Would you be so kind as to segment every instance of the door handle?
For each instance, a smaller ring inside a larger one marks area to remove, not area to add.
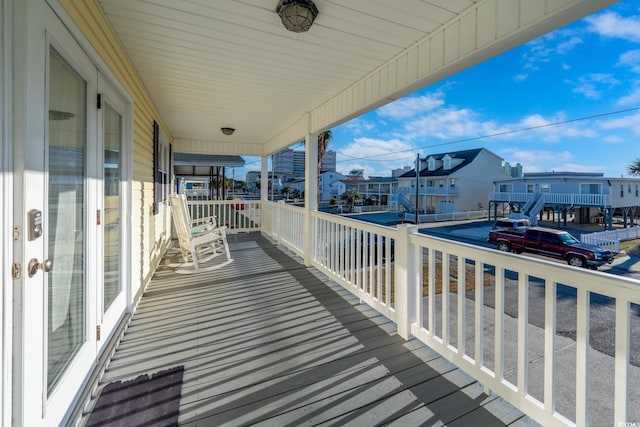
[[[44,272],[50,272],[53,266],[53,262],[51,260],[47,259],[40,263],[36,258],[32,258],[28,264],[28,274],[31,279],[36,273],[39,268]]]

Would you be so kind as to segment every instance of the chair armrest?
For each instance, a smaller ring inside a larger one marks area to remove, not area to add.
[[[196,245],[209,243],[213,240],[221,239],[222,238],[226,239],[226,226],[220,226],[222,227],[217,227],[206,230],[199,234],[192,237],[192,242]]]
[[[215,227],[216,221],[216,216],[207,216],[209,217],[204,217],[190,220],[189,222],[191,226],[192,227],[193,227],[205,224],[213,224]]]

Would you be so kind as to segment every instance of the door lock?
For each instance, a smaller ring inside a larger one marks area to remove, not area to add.
[[[49,259],[45,260],[41,263],[35,258],[33,258],[29,261],[27,270],[29,277],[32,278],[36,274],[38,269],[40,269],[44,272],[50,272],[53,266],[53,262]]]

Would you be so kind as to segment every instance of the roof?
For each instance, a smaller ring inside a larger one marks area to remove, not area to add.
[[[442,159],[446,155],[463,160],[460,164],[455,166],[450,169],[445,169],[441,166],[434,170],[430,170],[426,167],[420,170],[420,177],[427,177],[448,176],[470,164],[478,156],[481,151],[486,150],[483,148],[478,148],[476,149],[465,150],[459,151],[434,154],[430,154],[425,157],[427,159],[432,157],[438,160]],[[400,178],[407,178],[416,176],[415,168],[410,171],[400,176]]]
[[[499,54],[611,4],[615,0],[548,0],[542,2],[516,1],[502,13],[497,13],[497,0],[406,0],[390,2],[314,0],[319,13],[310,31],[299,33],[287,32],[275,11],[278,0],[174,1],[120,0],[97,0],[108,22],[103,28],[113,31],[126,52],[133,78],[140,77],[142,89],[147,91],[176,151],[247,155],[269,155],[303,139],[306,135],[324,131]],[[81,10],[80,2],[65,2],[72,11]],[[221,127],[235,128],[233,135],[222,135]]]
[[[241,156],[222,155],[200,154],[184,153],[174,153],[174,166],[202,166],[241,167],[245,165],[245,161]]]

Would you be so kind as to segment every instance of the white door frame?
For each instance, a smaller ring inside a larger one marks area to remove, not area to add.
[[[12,118],[11,112],[12,74],[11,50],[12,32],[11,5],[13,0],[0,0],[0,140],[0,195],[0,225],[2,231],[0,239],[0,257],[2,276],[0,280],[1,287],[0,300],[0,331],[2,335],[0,339],[0,425],[11,425],[12,413],[12,318],[13,283],[11,266],[13,262],[13,223],[12,219],[13,205],[12,144],[11,122]]]
[[[47,135],[46,122],[47,95],[45,57],[47,55],[50,35],[55,48],[75,67],[84,64],[77,69],[90,84],[88,88],[88,113],[94,123],[88,125],[88,165],[96,163],[95,143],[98,133],[93,110],[97,93],[98,71],[102,72],[120,94],[126,93],[94,51],[87,48],[88,43],[56,0],[0,0],[4,11],[10,10],[10,16],[2,19],[11,21],[16,34],[8,45],[4,38],[9,30],[3,25],[3,43],[15,60],[15,71],[10,85],[13,92],[3,92],[11,97],[11,101],[1,98],[2,106],[10,105],[14,108],[0,111],[2,119],[12,113],[11,139],[6,138],[7,129],[2,128],[2,166],[7,162],[3,154],[12,149],[14,178],[0,182],[4,186],[11,184],[10,196],[4,192],[0,203],[13,207],[13,216],[9,221],[5,213],[1,218],[3,225],[17,225],[22,232],[19,240],[14,242],[10,233],[2,233],[2,260],[6,261],[9,252],[5,250],[7,235],[13,252],[11,259],[22,264],[22,278],[3,289],[14,289],[15,310],[7,312],[12,316],[12,325],[4,323],[0,326],[13,332],[14,365],[9,367],[9,373],[15,380],[7,384],[3,381],[2,390],[11,389],[9,396],[3,393],[2,404],[8,403],[9,412],[3,409],[4,425],[46,426],[64,422],[92,368],[95,364],[102,345],[96,342],[96,287],[86,286],[87,300],[86,342],[64,375],[75,385],[71,389],[55,390],[47,397],[45,368],[46,364],[46,328],[35,337],[28,333],[33,326],[45,324],[44,310],[46,282],[44,272],[39,271],[30,279],[26,272],[28,260],[35,257],[41,262],[47,254],[45,237],[28,242],[26,235],[26,211],[36,208],[45,212],[46,176],[43,170],[46,166],[41,153],[29,151],[29,147],[44,143]],[[133,118],[131,97],[123,96],[126,104],[126,112],[124,116],[122,216],[123,220],[123,289],[126,299],[121,316],[132,309],[131,288],[131,202]],[[98,245],[90,224],[95,222],[96,195],[88,194],[87,195],[87,248]],[[101,180],[96,171],[87,170],[85,187],[90,190]],[[87,282],[97,269],[97,260],[88,259]],[[105,331],[101,341],[106,342],[110,331]],[[3,346],[1,355],[13,349]],[[3,337],[12,337],[11,333],[3,333]],[[11,363],[12,357],[1,361]],[[11,8],[6,7],[7,2],[13,3]]]

